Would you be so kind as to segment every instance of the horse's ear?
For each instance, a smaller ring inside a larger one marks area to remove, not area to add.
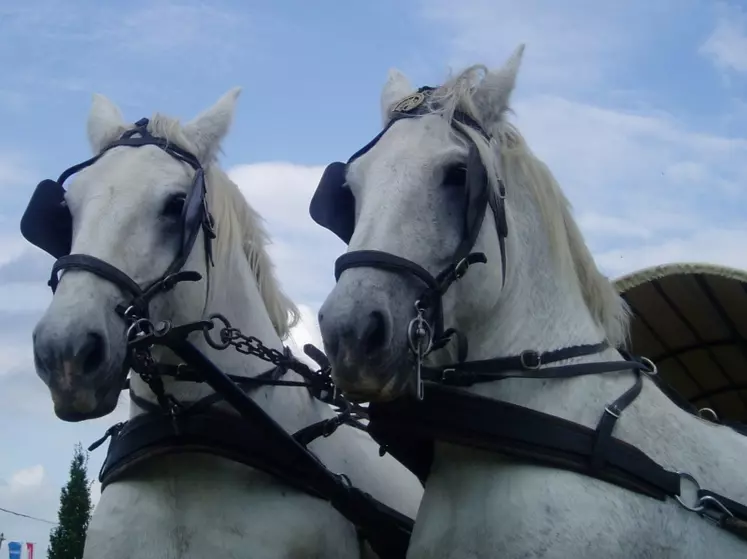
[[[201,162],[205,163],[213,159],[218,151],[222,140],[228,132],[233,119],[237,99],[241,92],[241,87],[235,87],[226,93],[210,108],[198,115],[195,119],[184,125],[183,130],[184,134],[196,150],[195,155]]]
[[[91,148],[95,154],[100,152],[104,148],[119,137],[126,130],[126,124],[119,108],[111,101],[106,97],[100,94],[94,94],[91,107],[89,113],[87,125],[87,134]]]
[[[480,118],[488,133],[498,124],[509,106],[509,101],[516,84],[516,79],[523,55],[525,44],[520,44],[501,69],[489,71],[477,87],[473,97],[474,102],[480,114]]]
[[[381,95],[381,107],[383,123],[386,124],[389,120],[391,108],[394,104],[415,91],[408,78],[399,70],[393,68],[388,71],[387,82],[384,84]]]

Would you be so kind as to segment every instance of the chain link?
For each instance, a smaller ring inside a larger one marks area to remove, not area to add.
[[[319,374],[315,374],[294,358],[278,350],[268,347],[257,337],[243,334],[240,329],[233,327],[225,316],[218,314],[213,314],[203,321],[187,325],[190,332],[201,329],[206,342],[215,349],[224,350],[231,346],[239,353],[257,357],[278,367],[296,370],[309,382],[305,385],[319,393],[315,396],[332,405],[339,407],[338,416],[330,420],[325,420],[322,436],[330,436],[342,423],[366,431],[366,426],[359,421],[368,419],[364,409],[353,405],[337,392],[328,372]],[[182,404],[171,395],[166,393],[157,364],[152,356],[150,346],[135,347],[132,354],[134,369],[151,389],[162,409],[171,416],[174,421],[184,408]],[[153,325],[149,322],[148,328],[138,327],[133,332],[133,340],[143,336],[151,336],[162,337],[173,331],[169,322],[163,322]],[[429,332],[418,332],[418,348],[421,347],[423,335],[430,340]],[[215,327],[217,323],[222,323],[218,331],[217,340],[209,334]],[[133,314],[129,318],[137,323],[138,318]],[[303,370],[299,370],[294,364],[301,365]],[[175,422],[174,427],[178,431],[179,425]],[[299,385],[289,381],[288,385]]]
[[[278,366],[285,360],[285,355],[281,352],[275,349],[265,346],[257,337],[244,335],[239,329],[228,326],[221,329],[219,334],[221,341],[234,347],[237,352],[247,355],[252,355]]]
[[[276,366],[287,365],[288,359],[283,353],[275,349],[270,348],[265,345],[256,337],[243,334],[239,329],[232,326],[228,319],[224,316],[216,313],[209,316],[207,320],[215,326],[216,323],[222,323],[219,333],[219,341],[214,340],[209,333],[212,328],[204,328],[203,333],[206,342],[213,348],[219,350],[223,350],[232,345],[237,352],[247,355],[255,356]]]

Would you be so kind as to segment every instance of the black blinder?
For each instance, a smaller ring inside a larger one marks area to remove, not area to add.
[[[64,201],[65,190],[57,180],[45,179],[38,184],[21,219],[20,227],[23,237],[32,244],[43,250],[55,258],[59,258],[70,253],[72,236],[72,217]]]
[[[355,228],[355,198],[346,184],[346,164],[341,162],[333,162],[325,169],[318,186],[311,200],[309,210],[310,215],[315,222],[331,231],[348,245]]]

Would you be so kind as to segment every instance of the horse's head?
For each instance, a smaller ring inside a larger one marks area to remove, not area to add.
[[[58,182],[44,181],[37,189],[22,222],[22,232],[32,242],[59,259],[52,274],[53,300],[32,333],[36,371],[49,388],[57,417],[69,422],[103,416],[113,411],[128,371],[128,320],[132,316],[185,321],[201,319],[205,306],[212,225],[206,198],[206,175],[232,120],[239,88],[228,92],[218,103],[184,126],[160,114],[131,126],[124,122],[119,109],[102,96],[95,96],[88,120],[88,136],[95,158],[65,172]],[[196,272],[184,282],[162,282],[169,276],[182,271]],[[61,183],[70,178],[66,193]]]
[[[395,398],[417,385],[411,358],[419,343],[421,352],[441,338],[445,316],[448,326],[466,326],[491,313],[498,303],[505,270],[507,227],[499,150],[504,120],[524,47],[520,47],[503,68],[483,74],[483,67],[473,67],[439,88],[414,90],[404,75],[392,70],[381,95],[385,130],[346,164],[330,165],[312,202],[311,215],[349,243],[349,251],[337,263],[338,282],[319,311],[322,334],[338,386],[352,398],[377,401]],[[418,338],[418,311],[427,322],[424,336]],[[461,277],[471,263],[475,268]]]

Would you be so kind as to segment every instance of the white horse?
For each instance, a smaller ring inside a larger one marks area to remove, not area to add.
[[[90,523],[85,548],[86,558],[204,558],[208,557],[297,558],[344,558],[368,556],[370,549],[360,544],[354,527],[327,502],[288,487],[267,474],[225,459],[197,452],[155,457],[105,487]],[[215,221],[214,268],[207,265],[201,230],[183,269],[198,271],[206,281],[178,284],[173,290],[155,298],[150,308],[153,320],[170,320],[177,325],[221,313],[243,332],[257,337],[267,346],[282,351],[283,341],[299,312],[281,291],[265,246],[269,243],[259,215],[249,206],[236,185],[216,164],[216,155],[232,120],[239,88],[229,91],[212,107],[182,127],[177,120],[158,114],[151,119],[147,130],[195,155],[205,170],[208,207]],[[194,175],[193,169],[156,146],[114,148],[76,176],[65,198],[73,219],[72,252],[92,255],[116,266],[141,285],[161,276],[173,260],[183,235],[179,216]],[[127,370],[123,365],[127,346],[126,324],[114,310],[125,294],[114,284],[84,270],[66,269],[50,305],[33,332],[37,373],[49,387],[57,416],[64,420],[75,421],[106,415],[113,410]],[[329,438],[319,438],[308,446],[332,472],[346,474],[354,485],[413,519],[422,494],[419,482],[397,462],[379,458],[377,445],[363,432],[344,426]],[[329,406],[311,397],[305,387],[261,387],[250,393],[254,401],[290,433],[335,414]],[[133,127],[124,121],[118,108],[103,96],[96,95],[88,119],[88,138],[95,154]],[[271,368],[268,363],[232,350],[214,351],[198,334],[192,343],[227,373],[250,378]],[[212,393],[207,385],[165,380],[166,391],[185,403]],[[132,375],[131,393],[155,404],[155,396],[138,375]],[[178,363],[173,353],[153,350],[157,362]],[[131,418],[144,412],[132,403]],[[290,371],[285,380],[304,380]]]
[[[504,270],[494,212],[488,207],[473,249],[486,255],[488,264],[475,264],[443,297],[445,324],[459,329],[469,341],[469,361],[519,355],[525,349],[544,351],[605,341],[614,348],[626,342],[628,310],[609,281],[599,272],[571,214],[568,203],[548,168],[532,153],[518,130],[505,120],[523,49],[522,45],[501,69],[490,71],[481,66],[470,67],[433,92],[434,108],[423,116],[398,119],[369,150],[348,164],[344,181],[354,197],[355,225],[348,251],[380,250],[416,263],[434,275],[448,266],[463,235],[465,209],[465,172],[469,144],[476,146],[497,200],[501,198],[499,176],[505,185],[506,224]],[[546,558],[735,558],[747,555],[747,543],[684,508],[673,499],[658,500],[579,473],[529,463],[496,453],[438,441],[407,558]],[[412,305],[424,288],[412,275],[372,265],[345,268],[319,312],[322,335],[337,386],[356,400],[387,403],[408,395],[415,375],[407,338],[408,324],[416,315]],[[665,468],[690,472],[702,486],[743,504],[747,501],[747,439],[728,427],[714,425],[678,408],[644,375],[642,392],[621,416],[612,435],[640,449]],[[509,402],[595,428],[606,406],[633,385],[633,371],[621,371],[562,379],[510,378],[462,389],[495,400]],[[393,107],[402,112],[422,102],[404,74],[392,69],[382,92],[383,121],[390,122]],[[553,365],[623,360],[613,348]],[[453,344],[427,356],[429,367],[456,361]],[[492,140],[451,119],[456,110],[472,119]],[[684,480],[682,500],[694,504],[693,485]]]

